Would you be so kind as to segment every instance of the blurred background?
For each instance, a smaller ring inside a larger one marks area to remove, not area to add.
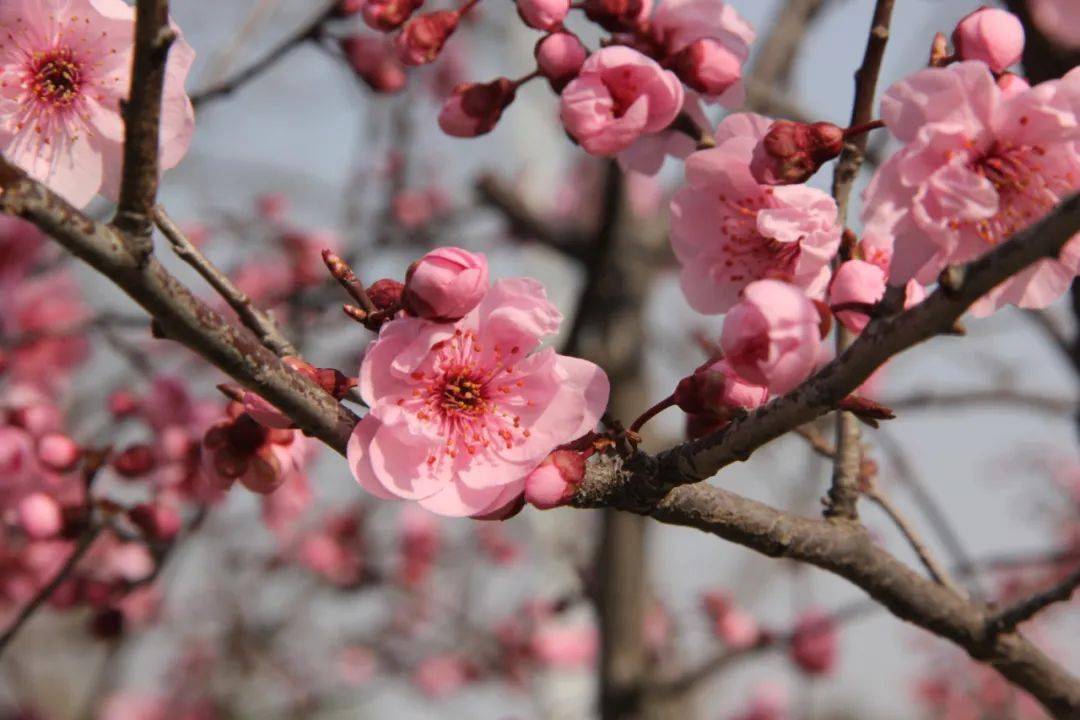
[[[313,445],[305,473],[268,498],[235,487],[226,497],[182,495],[180,534],[130,560],[149,581],[111,555],[93,570],[138,586],[110,599],[37,613],[0,660],[0,706],[19,718],[598,718],[602,686],[620,658],[655,683],[691,678],[647,701],[646,716],[714,719],[997,720],[1044,717],[947,644],[867,603],[860,590],[819,570],[762,557],[700,533],[594,511],[529,509],[502,524],[440,519],[363,495],[340,458]],[[271,308],[311,363],[353,375],[370,334],[339,312],[345,297],[322,269],[317,250],[332,246],[366,280],[401,278],[408,264],[432,245],[457,245],[487,254],[495,277],[536,276],[567,318],[559,345],[577,323],[574,350],[605,365],[617,390],[612,412],[627,423],[701,363],[721,324],[686,307],[666,238],[666,198],[682,179],[681,164],[670,160],[658,177],[622,176],[615,248],[602,265],[591,255],[608,166],[572,145],[558,122],[558,98],[541,81],[525,85],[492,134],[471,141],[446,137],[435,123],[439,105],[455,82],[530,73],[538,34],[518,22],[512,3],[488,0],[451,39],[438,63],[409,73],[407,87],[393,96],[370,91],[331,39],[371,33],[358,19],[334,21],[322,42],[304,42],[234,92],[200,104],[193,150],[163,184],[162,202],[194,240],[260,304]],[[1076,452],[1076,369],[1069,353],[1077,329],[1068,298],[1039,316],[1011,309],[968,324],[966,338],[938,338],[892,361],[868,390],[900,416],[863,436],[886,491],[963,583],[987,597],[1008,597],[1045,584],[1080,551],[1080,469]],[[84,444],[117,449],[164,442],[155,414],[220,415],[225,401],[213,388],[227,379],[167,342],[154,341],[134,305],[86,267],[53,257],[73,273],[93,317],[85,361],[76,364],[61,398],[71,436]],[[733,5],[759,32],[750,63],[750,107],[765,114],[846,123],[873,7],[871,0],[734,0]],[[174,1],[173,16],[199,55],[188,89],[211,88],[266,56],[323,11],[316,3],[285,0]],[[802,515],[817,514],[831,470],[803,438],[792,434],[711,481]],[[925,65],[931,38],[982,4],[957,0],[898,0],[880,88]],[[1075,600],[1029,628],[1042,647],[1080,673],[1080,614]],[[157,497],[166,484],[161,464],[134,479],[106,467],[94,489],[123,505]],[[793,653],[788,635],[808,613],[828,614],[838,647]],[[881,510],[863,501],[862,516],[882,543],[915,567],[919,562]],[[683,439],[684,417],[670,410],[648,426],[645,447],[658,451]],[[138,401],[137,420],[116,421],[118,391]],[[167,257],[179,276],[208,297],[210,293],[190,269]],[[780,17],[801,31],[783,41],[769,35]],[[886,156],[890,145],[874,137],[872,156]],[[832,172],[821,172],[811,183],[828,190]],[[593,300],[576,321],[585,288]]]

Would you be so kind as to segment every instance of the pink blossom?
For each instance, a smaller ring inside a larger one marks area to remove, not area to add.
[[[745,100],[745,92],[741,78],[741,65],[749,57],[749,47],[755,38],[754,29],[738,13],[734,7],[719,0],[663,0],[652,19],[651,31],[670,56],[683,56],[676,60],[681,75],[691,86],[705,94],[707,100],[716,101],[729,108],[739,107]]]
[[[61,433],[54,432],[45,435],[38,440],[37,450],[40,461],[49,468],[57,472],[67,472],[73,469],[80,460],[82,450],[71,438]]]
[[[525,480],[525,498],[531,504],[541,509],[550,509],[564,504],[572,497],[577,486],[584,479],[585,465],[585,457],[580,453],[569,450],[558,450],[547,457]]]
[[[726,316],[720,342],[726,359],[738,374],[754,383],[768,387],[772,393],[783,394],[793,389],[810,375],[815,366],[821,341],[819,315],[813,303],[796,287],[775,280],[761,280],[746,286],[741,299]]]
[[[837,223],[836,203],[824,192],[801,185],[768,186],[757,183],[748,167],[755,147],[768,131],[771,121],[754,114],[735,114],[725,119],[716,130],[717,147],[694,153],[686,160],[686,185],[677,192],[671,203],[671,236],[673,248],[681,267],[680,284],[692,308],[704,313],[724,313],[737,301],[740,291],[751,282],[765,278],[782,279],[803,289],[810,297],[821,297],[829,280],[829,263],[839,247],[841,231]]]
[[[134,40],[134,8],[121,0],[12,0],[0,6],[0,32],[5,38],[0,55],[0,153],[37,179],[43,181],[77,207],[85,206],[98,192],[112,198],[117,197],[122,161],[123,126],[119,104],[128,95]],[[181,35],[171,47],[166,69],[165,92],[161,122],[161,166],[165,169],[175,167],[187,152],[194,126],[194,112],[183,86],[194,59],[194,52]]]
[[[982,7],[963,18],[956,27],[952,37],[956,52],[961,60],[974,60],[986,63],[994,73],[1000,73],[1020,61],[1024,47],[1025,37],[1023,26],[1018,18],[1010,12],[995,8]]]
[[[923,70],[889,88],[882,101],[882,118],[904,147],[881,166],[864,195],[863,217],[868,236],[875,235],[894,245],[890,279],[901,284],[912,278],[929,285],[948,264],[973,260],[1043,216],[1062,199],[1080,187],[1080,122],[1080,70],[1074,70],[1062,80],[1045,82],[1028,90],[1005,95],[984,63],[962,62],[944,68]],[[1080,267],[1080,240],[1074,236],[1057,258],[1039,261],[989,293],[972,307],[974,315],[985,316],[1007,303],[1027,308],[1045,307],[1064,292]]]
[[[557,28],[565,18],[570,8],[570,0],[517,0],[517,10],[523,21],[532,28],[543,30],[551,30]]]
[[[40,540],[52,538],[59,534],[63,526],[63,519],[60,506],[52,497],[38,491],[23,498],[18,507],[19,524],[31,539]]]
[[[667,156],[684,159],[694,152],[698,141],[684,130],[671,127],[652,134],[639,136],[628,148],[618,153],[617,157],[620,167],[625,171],[633,171],[648,176],[656,175],[660,170]],[[700,95],[693,90],[685,90],[681,114],[699,128],[708,128],[710,122],[704,111]]]
[[[1029,4],[1033,22],[1039,30],[1055,43],[1067,49],[1073,50],[1080,49],[1080,6],[1072,0],[1032,0]]]
[[[530,643],[531,653],[536,660],[546,666],[564,669],[571,669],[589,667],[595,662],[599,647],[599,634],[596,627],[590,624],[566,624],[551,620],[543,620],[534,631]]]
[[[730,595],[723,591],[711,591],[704,594],[702,602],[706,612],[713,621],[713,632],[731,649],[745,649],[753,646],[760,640],[762,633],[757,620],[749,613],[736,605]]]
[[[407,22],[394,40],[399,59],[406,65],[415,66],[431,63],[438,57],[450,35],[454,32],[462,16],[458,11],[440,10],[414,17]]]
[[[415,587],[423,583],[433,568],[435,561],[442,546],[442,536],[440,526],[437,518],[413,505],[408,505],[403,508],[399,518],[401,525],[400,541],[402,557],[401,578],[406,586]]]
[[[802,613],[796,623],[790,646],[791,658],[802,671],[809,675],[820,675],[832,673],[837,665],[839,649],[839,637],[835,623],[829,616],[819,610],[812,610]]]
[[[252,492],[264,494],[272,492],[278,488],[289,474],[302,466],[308,453],[307,440],[298,431],[266,428],[241,411],[235,416],[216,422],[206,431],[202,445],[202,467],[208,478],[216,488],[227,491],[237,479]]]
[[[683,103],[683,88],[677,77],[640,52],[624,46],[609,46],[594,53],[585,61],[578,76],[566,86],[561,95],[561,119],[567,130],[588,153],[603,156],[614,155],[628,147],[641,136],[659,132],[667,127],[677,116]]]
[[[451,654],[431,656],[422,661],[413,674],[412,681],[416,684],[423,694],[432,699],[444,698],[460,690],[469,680],[469,668],[464,659],[457,655]]]
[[[546,36],[537,43],[535,52],[538,68],[556,92],[560,92],[579,72],[587,57],[587,51],[577,36],[564,32],[557,32]]]
[[[525,278],[495,282],[477,308],[455,324],[436,324],[407,316],[388,323],[367,350],[360,370],[360,392],[370,411],[356,426],[348,447],[349,464],[359,484],[378,497],[413,499],[426,509],[445,515],[479,515],[504,505],[523,491],[525,479],[552,450],[591,431],[605,408],[608,394],[608,380],[596,364],[558,355],[551,348],[532,353],[543,337],[555,333],[562,319],[537,282]]]
[[[376,92],[395,93],[403,89],[407,82],[405,71],[395,55],[392,47],[385,37],[366,35],[357,35],[344,38],[341,42],[341,48],[356,76]]]
[[[445,101],[439,113],[438,122],[441,129],[450,136],[466,138],[478,136],[490,132],[498,122],[504,110],[515,98],[517,85],[504,76],[488,83],[476,83],[466,82],[455,86],[451,94]]]
[[[850,260],[840,265],[835,274],[829,288],[829,303],[839,321],[853,333],[861,333],[870,320],[869,316],[865,310],[858,308],[841,310],[836,308],[847,305],[874,306],[884,297],[886,282],[886,271],[877,265],[861,260]]]
[[[792,717],[788,692],[785,687],[766,681],[755,688],[745,711],[735,716],[734,720],[788,720]]]
[[[475,308],[488,290],[489,282],[487,261],[484,255],[472,253],[457,247],[443,247],[430,252],[411,265],[407,273],[402,298],[403,306],[415,316],[439,322],[453,322],[459,320]]]

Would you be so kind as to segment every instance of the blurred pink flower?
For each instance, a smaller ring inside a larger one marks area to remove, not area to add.
[[[534,631],[530,643],[531,653],[538,662],[544,665],[561,669],[572,669],[589,667],[595,662],[599,647],[599,634],[597,628],[590,624],[567,624],[553,619],[542,621]]]
[[[453,694],[462,688],[469,681],[469,671],[468,666],[464,659],[454,654],[444,654],[430,657],[422,661],[413,673],[412,680],[422,693],[431,699],[441,699]]]
[[[831,674],[838,664],[839,644],[839,634],[835,623],[830,616],[819,610],[808,610],[801,614],[796,623],[790,646],[790,652],[793,662],[807,675],[824,675]]]
[[[1067,49],[1073,50],[1080,49],[1080,5],[1073,0],[1032,0],[1029,4],[1033,21],[1040,31],[1057,44]]]

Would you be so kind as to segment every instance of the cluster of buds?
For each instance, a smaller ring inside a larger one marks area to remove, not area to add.
[[[284,481],[286,473],[295,467],[296,459],[297,431],[269,428],[258,422],[238,403],[230,403],[226,418],[215,423],[205,434],[202,445],[202,457],[203,467],[211,484],[221,490],[228,490],[237,480],[254,493],[267,494],[277,489]]]

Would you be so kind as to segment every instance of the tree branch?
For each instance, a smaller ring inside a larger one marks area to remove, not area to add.
[[[992,632],[996,633],[1013,631],[1017,625],[1030,619],[1050,605],[1060,602],[1067,602],[1080,585],[1080,569],[1077,569],[1055,586],[1045,591],[1038,593],[995,615],[988,621]]]
[[[280,357],[298,355],[297,350],[285,337],[271,316],[254,306],[249,297],[223,272],[212,263],[187,237],[162,206],[158,205],[153,210],[154,221],[171,244],[176,255],[198,272],[237,314],[243,324],[255,333],[263,344]]]
[[[836,456],[825,514],[831,517],[853,520],[857,518],[857,502],[859,495],[859,474],[861,463],[861,425],[853,413],[842,411],[837,414],[836,437]],[[855,95],[849,126],[864,125],[872,119],[877,83],[888,39],[894,0],[877,0],[874,11],[862,64],[855,74]],[[854,182],[863,163],[869,134],[861,133],[846,141],[834,173],[832,192],[838,206],[838,221],[842,228],[846,225],[850,198]],[[838,326],[836,332],[837,354],[842,353],[852,342],[853,334],[843,326]],[[848,259],[843,252],[838,261]]]
[[[160,174],[159,162],[160,122],[168,52],[177,35],[169,24],[168,0],[137,0],[136,10],[134,62],[128,100],[123,107],[125,130],[123,157],[123,172],[118,205],[113,224],[124,233],[134,251],[142,257],[148,256],[152,250],[152,210],[156,200]]]
[[[966,391],[936,391],[930,390],[918,392],[902,397],[883,400],[882,403],[891,409],[915,411],[938,409],[961,409],[985,405],[1007,406],[1058,415],[1070,414],[1076,410],[1077,402],[1065,397],[1024,392],[1007,387],[982,389]]]

